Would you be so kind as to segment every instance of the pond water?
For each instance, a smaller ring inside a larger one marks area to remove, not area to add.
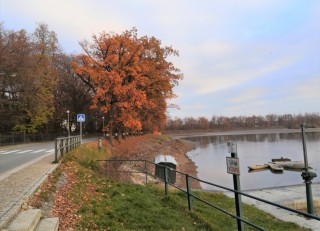
[[[272,133],[268,134],[232,135],[223,135],[190,137],[184,138],[197,143],[197,147],[186,154],[196,163],[199,178],[203,180],[227,187],[233,188],[232,174],[227,173],[226,158],[232,156],[228,151],[227,142],[232,141],[236,143],[237,147],[237,152],[240,163],[240,175],[241,189],[244,190],[303,184],[303,180],[301,176],[301,172],[285,170],[282,174],[276,174],[268,170],[256,172],[248,172],[248,165],[269,163],[271,159],[280,157],[289,158],[293,161],[303,161],[304,157],[303,152],[302,137],[300,133]],[[320,132],[306,132],[306,139],[308,159],[309,164],[313,169],[309,170],[319,175],[311,181],[315,183],[320,181]],[[219,188],[205,184],[201,184],[201,187],[206,190],[220,190]]]

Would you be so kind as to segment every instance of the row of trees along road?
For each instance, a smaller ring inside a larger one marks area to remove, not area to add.
[[[154,37],[138,37],[136,28],[118,34],[101,32],[101,34],[92,36],[92,41],[84,41],[79,44],[83,49],[83,53],[75,56],[66,54],[61,50],[56,33],[50,30],[46,24],[40,24],[32,34],[28,34],[25,30],[15,31],[5,29],[1,23],[0,31],[0,133],[24,133],[53,132],[60,134],[66,131],[67,110],[69,111],[70,121],[69,127],[76,124],[76,114],[86,114],[85,131],[101,131],[103,123],[105,132],[123,131],[130,132],[143,130],[150,132],[161,129],[164,125],[166,120],[167,99],[174,97],[173,88],[183,76],[179,69],[166,59],[170,56],[178,56],[178,52],[171,47],[162,46],[160,41]]]
[[[320,127],[320,113],[307,113],[305,114],[300,114],[296,115],[288,114],[281,115],[271,114],[264,116],[235,116],[231,117],[223,116],[212,116],[211,120],[209,120],[205,117],[200,117],[196,118],[192,117],[180,118],[168,118],[166,124],[166,129],[169,130],[211,129],[227,130],[234,129],[244,129],[267,128],[290,128],[288,129],[300,128],[300,123],[305,123],[309,127]]]

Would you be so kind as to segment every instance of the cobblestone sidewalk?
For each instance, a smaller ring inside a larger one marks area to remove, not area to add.
[[[53,158],[53,154],[49,154],[26,166],[11,174],[0,175],[0,230],[4,228],[20,210],[23,205],[28,199],[35,191],[38,187],[47,177],[59,164],[52,164]]]

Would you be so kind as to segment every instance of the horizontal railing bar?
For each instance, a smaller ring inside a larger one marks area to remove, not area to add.
[[[289,207],[283,206],[284,205],[274,203],[270,201],[264,200],[264,199],[253,196],[252,195],[241,192],[237,192],[242,195],[250,198],[253,199],[269,204],[283,209],[296,213],[307,217],[315,219],[320,221],[320,217],[315,216],[311,214],[306,213],[298,210],[295,210]]]
[[[55,143],[55,162],[58,162],[58,152],[60,152],[60,157],[63,156],[64,151],[66,153],[67,153],[73,148],[74,148],[79,145],[80,145],[80,136],[72,136],[68,137],[64,137],[56,138]]]
[[[75,136],[61,137],[55,138],[58,139],[69,139],[79,137],[79,135],[75,135]]]
[[[208,205],[217,209],[222,212],[223,212],[236,219],[240,220],[245,223],[256,228],[260,230],[266,230],[256,225],[252,224],[252,223],[241,218],[223,209],[218,206],[214,205],[207,201],[191,193],[192,194],[188,194],[190,195],[194,198],[197,199],[202,202]]]
[[[238,219],[249,225],[254,227],[260,230],[266,230],[262,228],[251,223],[251,222],[244,220],[241,218],[219,207],[214,205],[207,201],[191,193],[189,193],[189,195],[202,202],[219,210],[233,217],[234,218]],[[167,182],[168,184],[177,189],[187,194],[187,191],[169,182]]]
[[[209,182],[208,182],[192,176],[188,176],[191,178],[195,180],[197,180],[203,183],[209,184],[209,185],[221,188],[231,192],[238,193],[242,195],[259,201],[262,202],[287,210],[304,216],[315,219],[320,221],[320,217],[297,210],[278,204],[274,203],[270,201],[265,200],[261,198],[256,197],[246,193],[232,189],[219,185]]]
[[[123,173],[145,173],[147,172],[142,172],[138,171],[140,172],[136,171],[103,171],[106,172],[110,172]]]
[[[137,160],[123,159],[124,160],[119,159],[117,160],[112,159],[108,160],[97,160],[95,161],[100,161],[115,162],[120,161],[121,163],[121,161],[136,162],[146,162],[143,160]]]
[[[173,184],[171,184],[168,182],[171,186],[187,194],[187,191]]]
[[[170,167],[159,164],[157,164],[153,162],[146,160],[145,161],[151,164],[156,165],[167,168],[174,171],[183,175],[187,175],[188,174],[179,171],[175,169],[170,168]]]

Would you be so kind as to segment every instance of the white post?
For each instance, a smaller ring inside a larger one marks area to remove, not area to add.
[[[68,109],[67,111],[67,116],[68,120],[67,118],[68,132],[68,137],[70,137],[70,128],[69,119],[69,115],[70,111]]]

